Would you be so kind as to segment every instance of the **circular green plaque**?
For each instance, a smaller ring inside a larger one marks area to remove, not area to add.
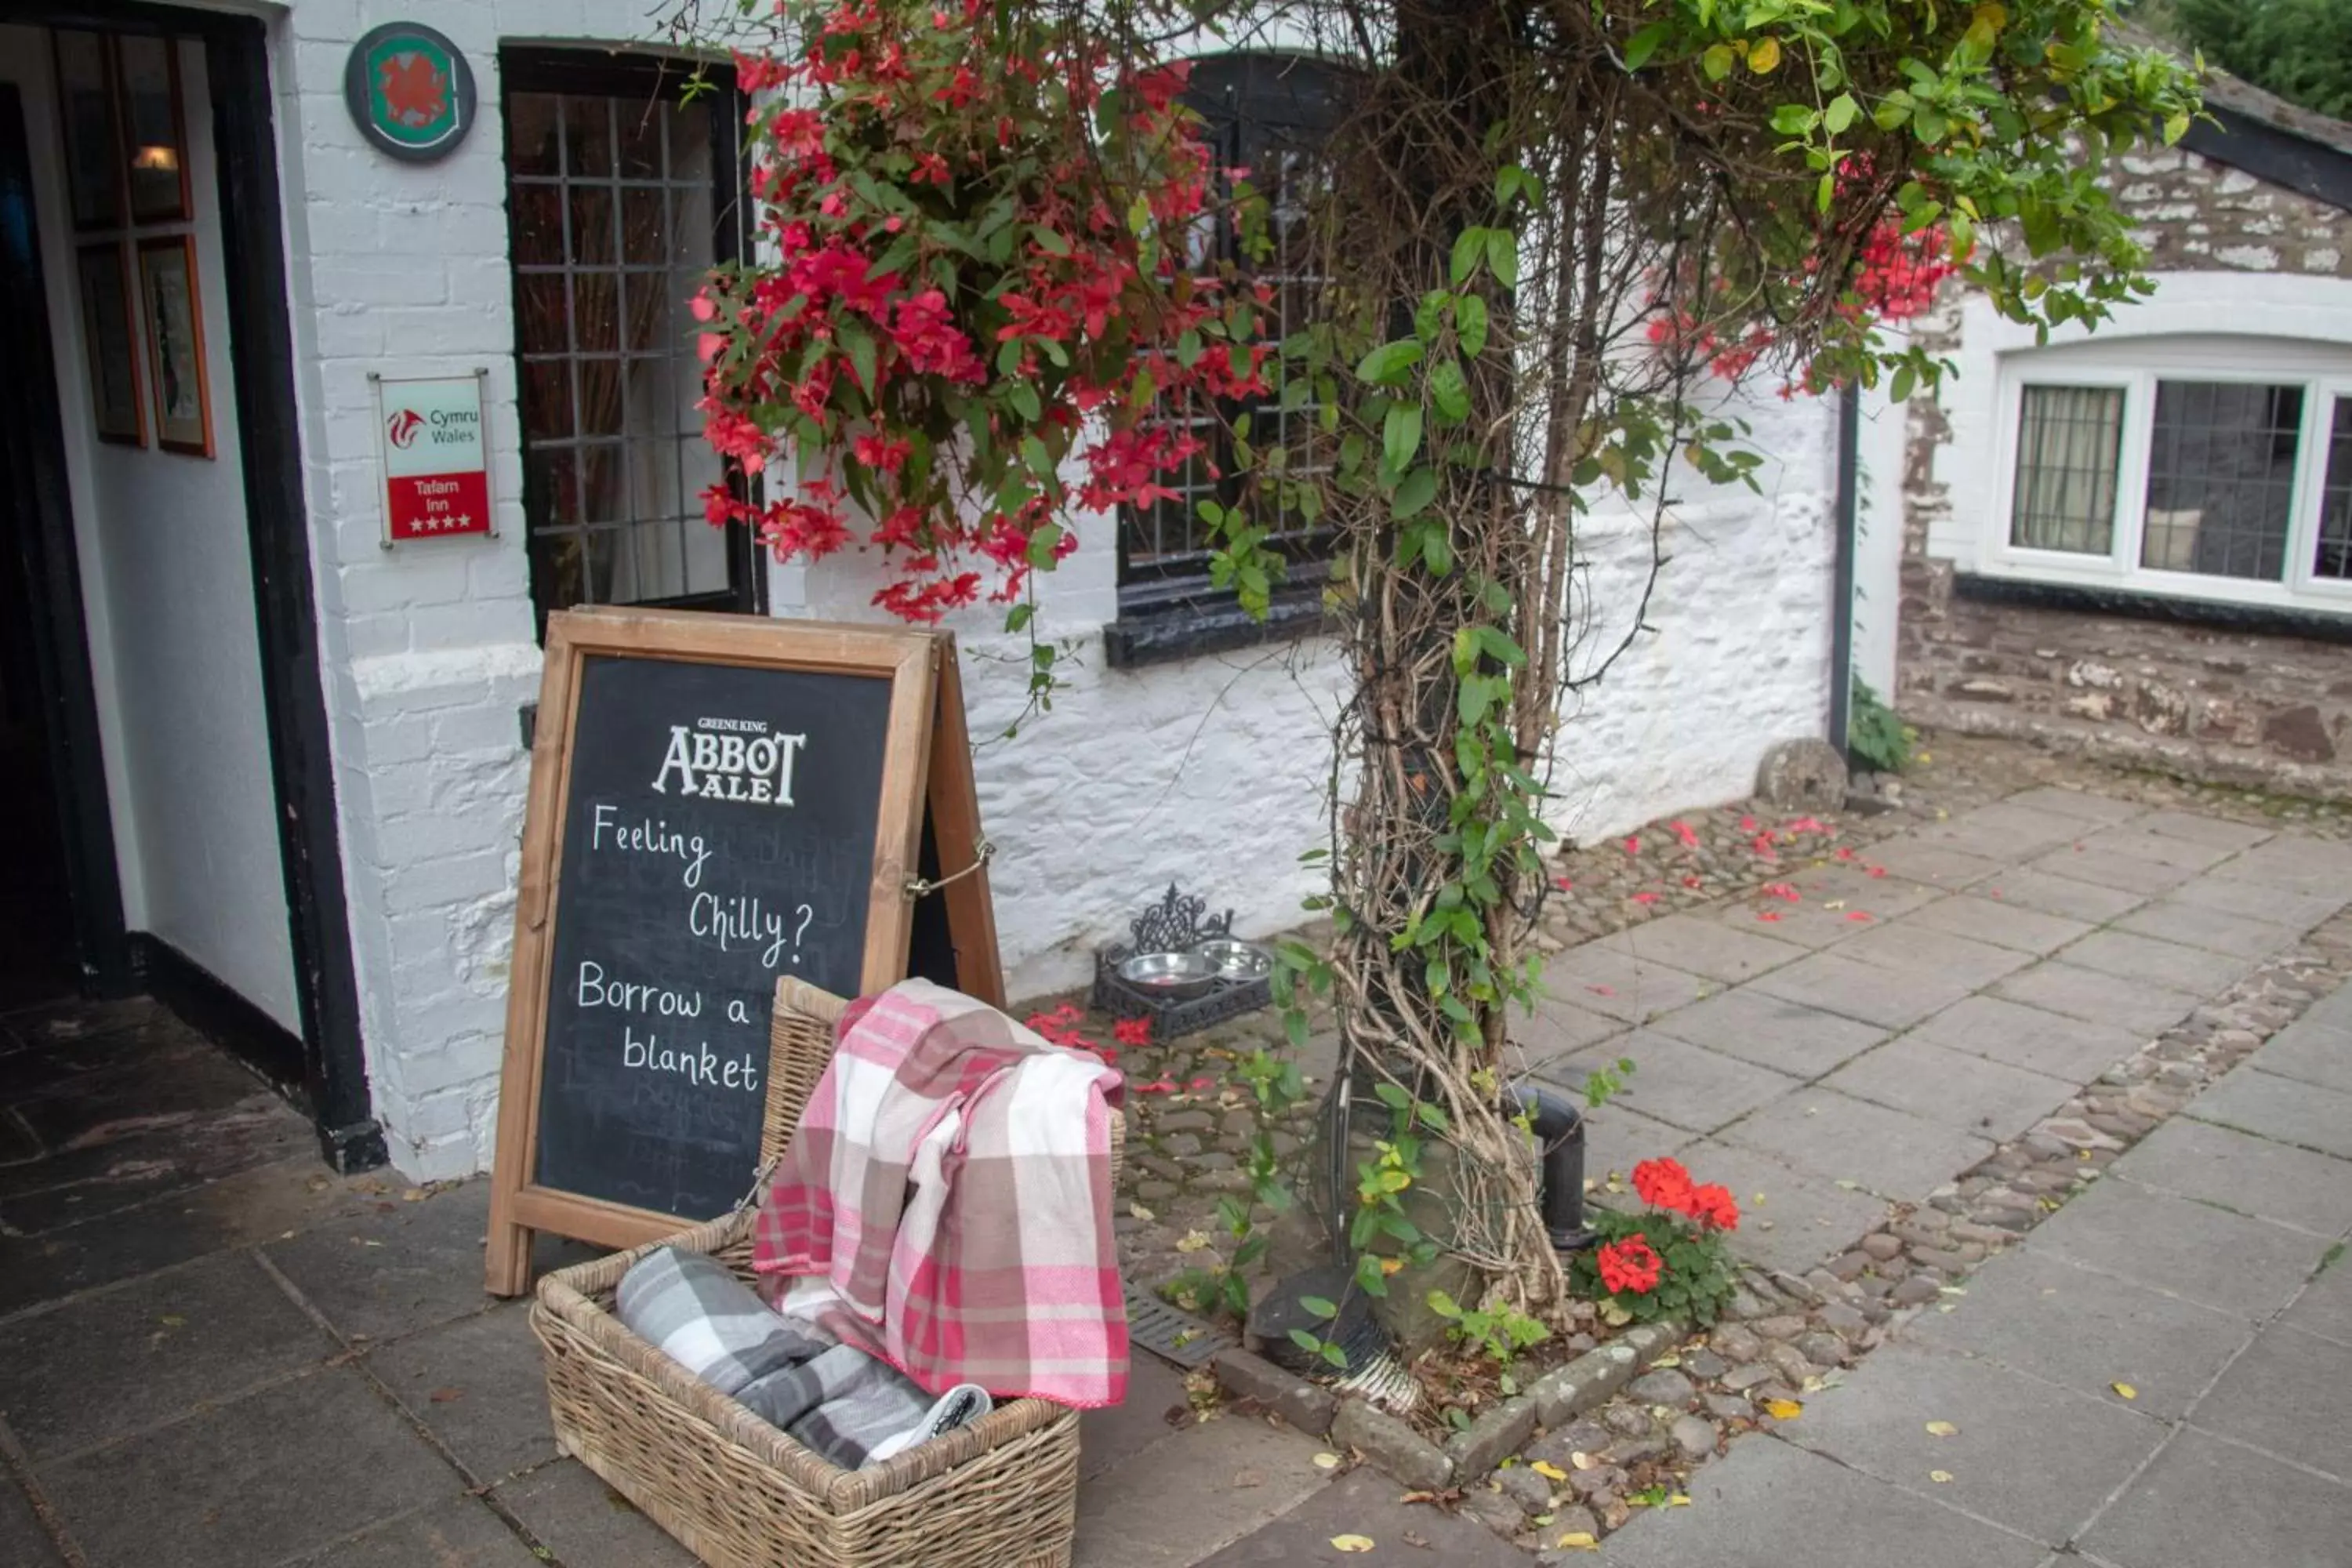
[[[353,121],[373,145],[396,159],[420,163],[438,160],[455,149],[473,127],[477,102],[473,75],[464,54],[441,33],[419,24],[395,21],[372,28],[354,44],[347,59],[343,95]]]

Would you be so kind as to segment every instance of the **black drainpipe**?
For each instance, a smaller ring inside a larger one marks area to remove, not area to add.
[[[1853,616],[1854,598],[1858,511],[1859,388],[1849,381],[1841,393],[1838,419],[1832,641],[1829,742],[1843,755],[1848,747],[1853,664]]]

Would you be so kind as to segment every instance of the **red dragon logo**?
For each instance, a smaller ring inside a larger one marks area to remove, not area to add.
[[[424,424],[422,417],[413,409],[404,408],[392,416],[387,425],[388,438],[396,448],[406,449],[412,445]]]

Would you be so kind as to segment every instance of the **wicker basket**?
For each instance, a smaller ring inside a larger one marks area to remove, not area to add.
[[[750,1207],[656,1244],[552,1273],[540,1283],[530,1318],[546,1356],[551,1416],[557,1443],[714,1568],[1066,1568],[1071,1559],[1078,1475],[1079,1429],[1076,1411],[1033,1397],[1003,1404],[977,1424],[920,1445],[877,1467],[851,1472],[833,1466],[700,1380],[622,1325],[611,1308],[627,1268],[656,1245],[714,1254],[749,1280],[754,1214]],[[773,1021],[763,1162],[781,1154],[829,1057],[843,1001],[789,978],[780,984]],[[1114,1179],[1123,1143],[1123,1121],[1112,1116]]]

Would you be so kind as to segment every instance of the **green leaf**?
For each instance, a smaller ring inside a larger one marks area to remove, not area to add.
[[[1517,280],[1517,238],[1515,233],[1507,229],[1493,228],[1486,231],[1486,251],[1488,267],[1505,288],[1515,288]]]
[[[876,386],[878,345],[868,331],[856,321],[845,318],[835,323],[835,337],[849,356],[861,390],[870,395]]]
[[[1786,136],[1801,136],[1809,134],[1822,119],[1821,112],[1804,105],[1792,103],[1778,106],[1770,118],[1770,124],[1775,132]]]
[[[1916,385],[1916,367],[1905,363],[1895,372],[1890,387],[1890,396],[1893,401],[1899,404],[1907,400]]]
[[[1026,553],[1029,563],[1037,570],[1050,570],[1055,563],[1055,550],[1065,534],[1060,525],[1049,521],[1039,524],[1030,537]]]
[[[1041,403],[1034,386],[1024,381],[1011,384],[1007,393],[1007,400],[1014,411],[1024,420],[1033,424],[1038,422],[1042,414]]]
[[[1380,346],[1366,355],[1356,369],[1359,379],[1373,384],[1387,385],[1402,384],[1409,371],[1422,361],[1424,351],[1422,343],[1414,339],[1402,339]]]
[[[1411,1098],[1402,1088],[1391,1082],[1381,1081],[1373,1086],[1376,1096],[1392,1110],[1405,1110],[1412,1102]]]
[[[1451,283],[1458,289],[1474,276],[1485,255],[1485,231],[1475,226],[1465,228],[1457,237],[1453,247],[1450,268]]]
[[[1320,1354],[1324,1342],[1320,1337],[1305,1329],[1293,1329],[1288,1331],[1288,1336],[1293,1342],[1311,1353]]]
[[[1402,471],[1411,463],[1421,444],[1423,432],[1423,412],[1417,405],[1398,405],[1391,408],[1383,422],[1383,455],[1387,467],[1392,471]]]
[[[1020,442],[1021,456],[1032,473],[1041,480],[1050,480],[1055,476],[1056,469],[1054,458],[1043,442],[1037,436],[1024,436]]]
[[[1440,1317],[1450,1321],[1460,1319],[1463,1310],[1448,1293],[1441,1289],[1433,1289],[1426,1297],[1426,1303],[1431,1310]]]
[[[1624,52],[1623,62],[1627,71],[1638,71],[1645,66],[1660,46],[1672,33],[1671,24],[1661,22],[1641,29],[1629,39]]]
[[[1449,358],[1434,363],[1428,372],[1427,382],[1432,402],[1442,417],[1450,422],[1457,422],[1467,418],[1471,411],[1471,397],[1465,376],[1458,362]]]
[[[1034,617],[1035,606],[1032,604],[1021,603],[1013,605],[1007,613],[1005,629],[1008,634],[1018,634],[1026,628]]]
[[[1840,93],[1825,109],[1822,115],[1823,124],[1832,134],[1843,134],[1853,122],[1860,113],[1859,103],[1851,93]]]
[[[1720,81],[1728,76],[1738,58],[1736,52],[1728,44],[1718,42],[1706,49],[1701,57],[1703,70],[1710,81]]]
[[[1300,1306],[1314,1317],[1328,1321],[1338,1317],[1339,1307],[1328,1299],[1316,1296],[1307,1296],[1300,1299]]]
[[[1438,479],[1434,471],[1426,466],[1413,468],[1400,481],[1391,501],[1391,516],[1398,521],[1405,521],[1423,512],[1435,497],[1438,488]]]
[[[1454,309],[1454,324],[1462,353],[1475,359],[1483,353],[1487,341],[1489,325],[1488,307],[1482,296],[1466,295],[1457,298]]]

